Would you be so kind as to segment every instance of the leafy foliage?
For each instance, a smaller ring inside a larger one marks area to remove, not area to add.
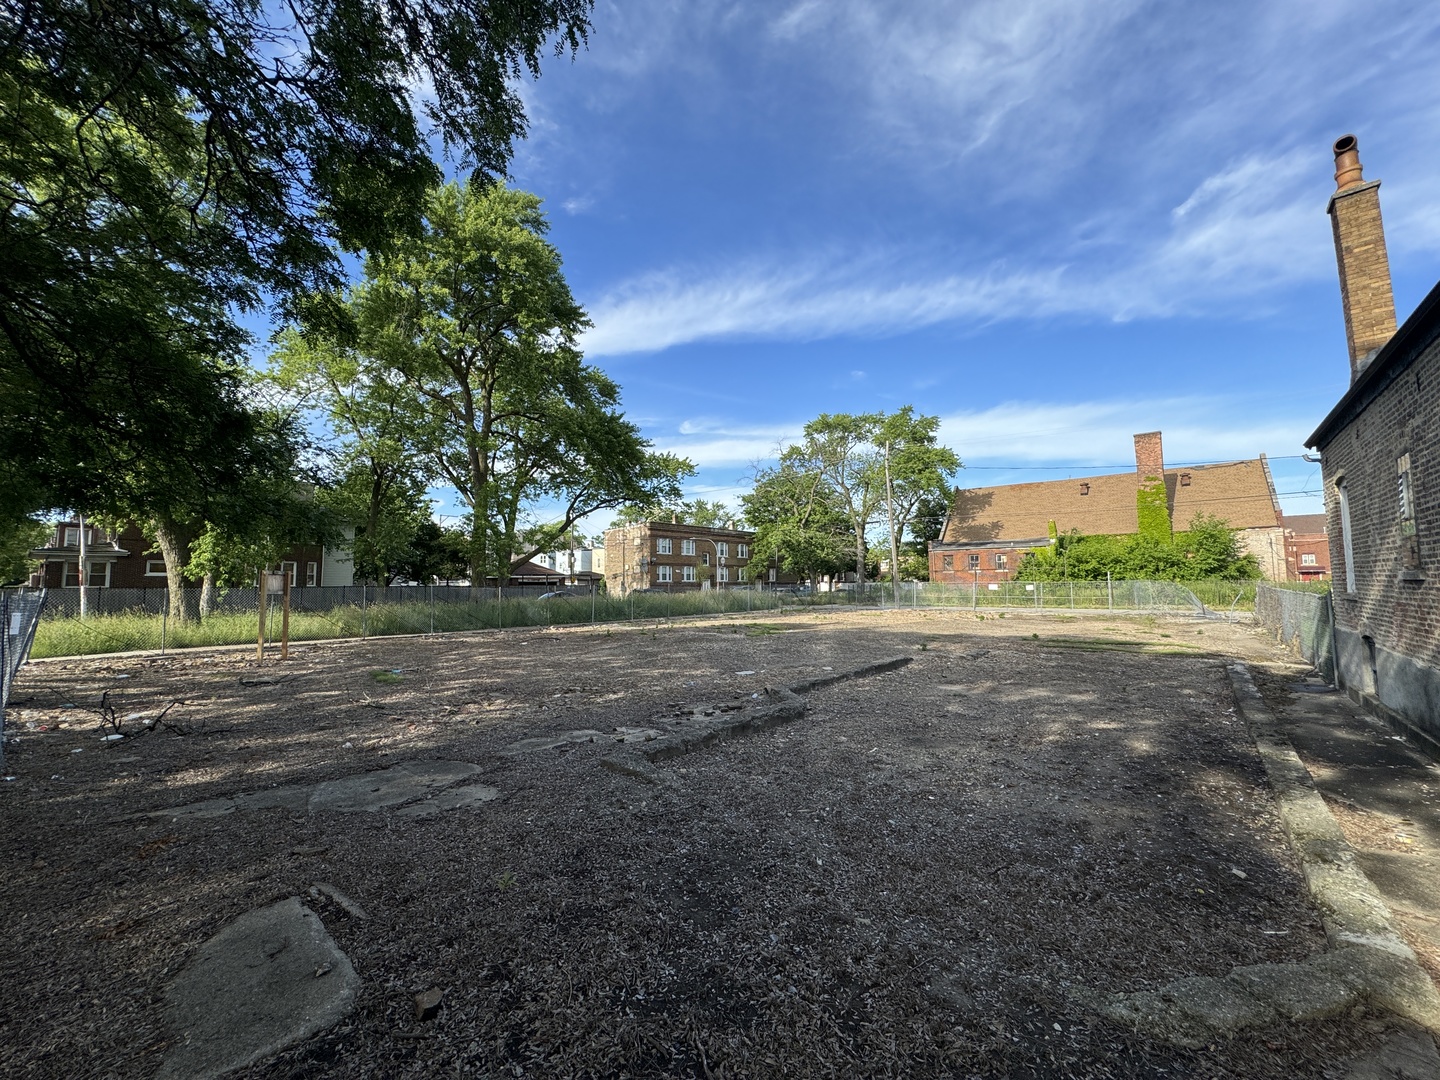
[[[609,525],[613,528],[650,521],[666,521],[673,517],[676,522],[706,528],[741,527],[744,522],[743,512],[732,509],[722,501],[710,501],[696,499],[677,502],[670,505],[654,504],[646,506],[630,505],[621,508]]]
[[[1052,546],[1027,553],[1014,576],[1022,581],[1103,580],[1107,573],[1118,579],[1193,581],[1207,579],[1246,580],[1260,577],[1260,567],[1254,555],[1241,552],[1237,534],[1221,519],[1198,513],[1186,532],[1176,533],[1169,541],[1142,534],[1131,536],[1086,536],[1074,531],[1059,535]]]
[[[300,340],[289,340],[279,359],[278,376],[294,387],[313,386],[331,414],[348,418],[347,448],[369,469],[372,480],[391,485],[418,468],[453,485],[470,510],[467,558],[472,580],[508,576],[512,567],[553,546],[583,518],[598,510],[679,499],[679,478],[694,468],[672,455],[652,453],[636,427],[619,413],[619,387],[602,372],[584,363],[575,341],[588,321],[563,279],[558,252],[543,238],[548,227],[536,196],[488,183],[437,187],[427,198],[423,234],[367,259],[364,281],[344,297],[345,322],[309,324]],[[534,520],[540,507],[561,509],[541,523]]]
[[[245,405],[238,353],[247,341],[231,314],[258,306],[267,293],[292,299],[339,280],[337,250],[386,249],[395,235],[418,233],[424,192],[440,178],[411,88],[427,83],[426,120],[463,159],[491,174],[503,173],[513,139],[525,131],[517,76],[538,72],[540,54],[553,38],[572,51],[584,42],[592,0],[506,0],[266,5],[243,0],[156,0],[146,3],[19,0],[0,7],[0,301],[0,499],[17,507],[83,506],[97,514],[116,507],[114,476],[130,475],[123,502],[166,514],[175,492],[222,492],[249,470],[256,425]]]

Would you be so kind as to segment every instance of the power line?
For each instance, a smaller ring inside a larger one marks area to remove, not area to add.
[[[970,471],[1085,471],[1106,469],[1128,471],[1136,468],[1134,461],[1116,465],[1068,465],[1046,466],[1021,466],[1017,465],[983,466],[962,465],[962,470]],[[1235,464],[1259,460],[1257,459],[1231,459],[1229,460],[1166,462],[1163,468],[1170,470],[1185,467],[1198,467]],[[1266,461],[1297,460],[1304,459],[1306,455],[1267,455]]]

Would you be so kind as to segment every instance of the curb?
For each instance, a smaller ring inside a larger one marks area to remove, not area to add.
[[[1226,665],[1238,708],[1265,768],[1284,830],[1299,863],[1311,898],[1320,912],[1329,948],[1300,963],[1239,966],[1222,978],[1197,977],[1178,980],[1156,990],[1104,996],[1085,991],[1071,993],[1108,1020],[1174,1044],[1195,1048],[1245,1029],[1335,1015],[1365,1000],[1440,1035],[1440,993],[1395,927],[1387,904],[1359,865],[1356,854],[1315,787],[1312,777],[1279,727],[1243,662]]]

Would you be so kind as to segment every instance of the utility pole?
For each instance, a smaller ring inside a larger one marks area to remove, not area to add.
[[[83,514],[77,514],[79,528],[78,533],[79,549],[78,560],[79,582],[79,611],[81,620],[86,618],[88,614],[87,588],[88,554],[88,547],[85,520]]]
[[[885,474],[890,538],[892,587],[896,609],[899,607],[898,589],[899,575],[898,542],[896,534],[892,484],[890,468],[890,444],[888,440],[885,445]]]

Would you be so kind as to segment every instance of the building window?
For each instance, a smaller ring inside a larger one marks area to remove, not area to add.
[[[657,566],[657,581],[661,583],[669,583],[673,581],[673,568],[667,565]]]
[[[710,553],[706,552],[701,554],[701,564],[705,566],[710,566]]]
[[[1346,593],[1356,592],[1356,579],[1354,562],[1353,539],[1347,483],[1342,479],[1337,485],[1337,489],[1340,512]]]
[[[972,554],[968,556],[969,569],[973,571],[979,569],[980,565],[980,554]]]
[[[725,558],[729,556],[729,544],[726,542],[717,542],[717,553],[720,558]]]
[[[671,538],[658,538],[656,542],[656,549],[658,554],[669,555],[673,553],[673,542]]]
[[[747,568],[737,568],[737,580],[743,583],[749,580]]]
[[[772,583],[776,581],[777,577],[777,572],[775,568],[770,568],[768,571],[768,580]]]
[[[693,565],[685,565],[682,569],[682,580],[685,582],[694,582],[696,579],[696,567]]]
[[[736,553],[738,558],[749,558],[749,551],[748,544],[744,543],[737,543],[736,548],[737,548]]]
[[[311,561],[307,562],[306,579],[305,583],[307,587],[314,587],[318,585],[319,577],[319,568],[317,562]]]
[[[722,566],[718,568],[718,582],[729,582],[729,568]]]
[[[996,569],[1006,569],[1008,565],[1008,555],[1001,553],[994,554],[994,564]]]
[[[79,547],[79,527],[65,527],[63,531],[63,539],[61,547]]]
[[[150,577],[166,577],[166,567],[163,559],[151,559],[145,561],[145,576]]]
[[[107,562],[91,562],[89,566],[89,578],[87,585],[92,588],[102,588],[109,587],[111,563]],[[62,587],[79,587],[79,562],[65,562],[62,578]]]
[[[1317,556],[1313,553],[1302,553],[1300,557],[1300,565],[1305,566],[1317,566]]]
[[[297,584],[297,572],[298,566],[295,561],[283,561],[281,564],[281,572],[287,576],[289,583],[292,588]]]
[[[942,555],[941,566],[942,570],[949,571],[953,571],[954,567],[954,556],[950,554]]]
[[[696,553],[696,541],[693,539],[684,539],[682,542],[682,555],[694,556]]]

